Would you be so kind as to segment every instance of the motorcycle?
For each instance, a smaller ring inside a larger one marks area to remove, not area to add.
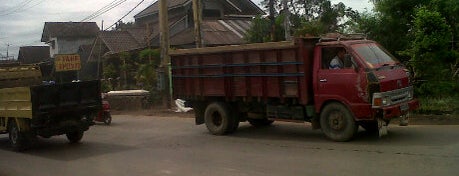
[[[98,112],[97,116],[94,120],[98,122],[102,122],[107,125],[110,125],[112,120],[111,114],[110,111],[110,106],[108,101],[104,100],[102,102],[102,110]]]

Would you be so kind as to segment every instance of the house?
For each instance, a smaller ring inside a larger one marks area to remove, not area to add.
[[[48,46],[22,46],[24,47],[20,47],[17,60],[22,64],[34,64],[39,63],[46,60],[50,58],[50,47]]]
[[[76,54],[78,51],[80,46],[83,45],[92,44],[94,40],[99,32],[99,28],[95,22],[45,22],[41,39],[41,41],[47,43],[50,47],[50,55],[53,59],[55,54]]]
[[[250,28],[252,19],[258,15],[262,15],[265,13],[255,4],[249,0],[222,0],[218,1],[212,0],[202,0],[202,18],[201,29],[203,44],[207,46],[227,45],[240,44],[245,43],[244,36],[248,29]],[[177,48],[187,48],[195,46],[194,23],[192,5],[192,0],[168,0],[168,20],[170,31],[169,33],[171,46]],[[139,13],[134,16],[137,25],[141,27],[153,29],[149,37],[152,46],[159,47],[159,2],[157,1]]]
[[[99,32],[99,28],[95,22],[45,22],[41,39],[42,42],[44,42],[50,46],[49,53],[51,58],[55,58],[56,54],[78,54],[81,45],[88,45],[93,43]],[[67,82],[80,79],[78,71],[68,71],[56,72],[55,73],[53,69],[50,77],[56,81],[61,82]]]
[[[82,61],[84,61],[83,65],[85,65],[92,68],[82,68],[81,75],[91,75],[98,78],[102,78],[102,73],[103,67],[102,62],[109,63],[115,62],[117,66],[121,63],[117,63],[121,57],[127,53],[132,55],[136,55],[139,51],[145,49],[147,46],[146,33],[146,29],[140,28],[131,27],[126,29],[110,31],[100,31],[98,35],[93,44],[84,47],[80,47],[79,53],[81,57]]]

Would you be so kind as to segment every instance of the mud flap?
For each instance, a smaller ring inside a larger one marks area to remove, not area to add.
[[[388,128],[387,130],[388,123],[385,121],[378,118],[377,120],[378,122],[378,132],[380,139],[383,135],[384,136],[388,134]]]

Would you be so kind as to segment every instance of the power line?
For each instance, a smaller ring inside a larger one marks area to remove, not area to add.
[[[105,6],[95,12],[87,17],[86,17],[82,20],[80,21],[84,21],[96,15],[101,12],[106,8],[107,8],[115,3],[117,3],[115,2],[119,0],[115,0],[111,2]]]
[[[4,12],[0,14],[0,16],[7,16],[12,14],[19,13],[34,7],[44,2],[46,0],[41,0],[36,2],[38,3],[32,4],[30,7],[29,5],[35,0],[26,0],[20,3],[16,6],[8,10],[2,11]]]
[[[123,19],[127,16],[139,6],[146,0],[141,0],[138,4],[127,13],[110,26],[107,28],[105,29],[108,29],[112,27],[117,24],[117,22],[122,20]]]
[[[128,0],[115,0],[113,1],[107,5],[103,7],[94,13],[87,17],[82,20],[81,21],[81,22],[88,21],[92,20],[107,12],[120,5],[126,1]]]

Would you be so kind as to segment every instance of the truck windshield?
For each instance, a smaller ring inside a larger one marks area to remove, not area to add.
[[[366,43],[362,44],[356,44],[351,46],[366,63],[370,68],[379,68],[385,66],[393,66],[399,64],[399,61],[397,60],[388,52],[375,43]]]

